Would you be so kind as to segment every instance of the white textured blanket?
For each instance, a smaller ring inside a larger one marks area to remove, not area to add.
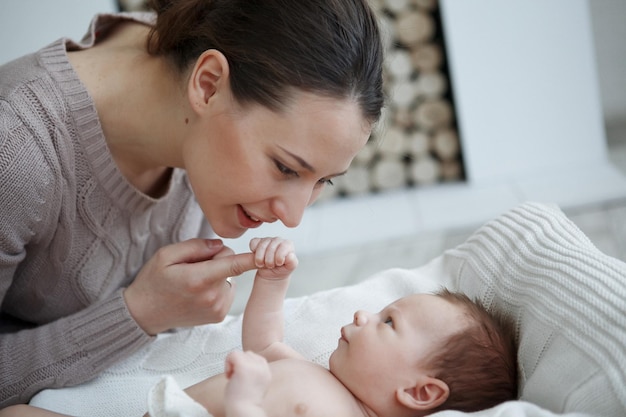
[[[392,269],[384,271],[357,285],[330,290],[286,301],[286,341],[315,362],[326,366],[330,353],[336,347],[340,327],[351,320],[356,309],[377,310],[397,298],[410,293],[436,290],[441,286],[462,290],[472,297],[478,297],[490,308],[503,311],[517,320],[521,382],[520,401],[509,402],[473,415],[484,417],[508,416],[527,417],[579,416],[584,414],[609,417],[626,416],[626,264],[599,252],[584,234],[556,207],[528,203],[506,213],[483,226],[464,243],[416,269]],[[222,371],[224,358],[229,351],[240,348],[241,316],[230,316],[223,323],[179,331],[159,336],[155,342],[89,383],[76,387],[40,392],[30,404],[77,416],[141,416],[148,408],[148,391],[165,375],[170,375],[183,387]],[[443,411],[436,416],[459,417],[466,413]]]

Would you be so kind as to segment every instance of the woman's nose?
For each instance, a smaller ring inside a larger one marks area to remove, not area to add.
[[[290,187],[283,194],[272,201],[272,211],[277,218],[287,227],[293,228],[299,225],[302,219],[306,207],[314,202],[319,193],[316,189],[306,189],[303,187]]]
[[[355,312],[353,321],[356,326],[363,326],[367,324],[369,320],[368,317],[368,313],[362,310],[359,310]]]

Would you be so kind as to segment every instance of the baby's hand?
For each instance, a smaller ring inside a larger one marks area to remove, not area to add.
[[[226,409],[234,412],[226,415],[252,415],[250,408],[256,406],[261,406],[262,402],[272,378],[268,362],[265,358],[253,352],[233,351],[227,357],[225,363],[225,373],[229,381],[226,387],[225,400]],[[235,413],[238,408],[241,413]]]
[[[254,258],[255,264],[258,269],[257,276],[264,278],[275,279],[280,279],[287,278],[292,271],[298,266],[298,260],[295,254],[293,243],[285,239],[275,237],[273,238],[253,238],[250,242],[250,248],[254,254]]]

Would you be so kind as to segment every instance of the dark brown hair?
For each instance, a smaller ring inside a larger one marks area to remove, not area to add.
[[[438,351],[431,363],[436,377],[447,383],[450,390],[449,399],[431,412],[452,409],[467,412],[472,412],[489,408],[506,401],[516,399],[518,394],[517,347],[515,341],[515,327],[511,320],[498,313],[489,313],[477,299],[473,301],[462,293],[452,292],[445,289],[438,292],[437,295],[452,303],[462,307],[468,320],[464,329],[450,337]]]
[[[223,53],[229,62],[231,89],[239,103],[259,103],[275,110],[282,109],[294,88],[334,98],[352,98],[358,103],[366,120],[373,124],[379,119],[383,102],[382,79],[382,47],[376,19],[366,0],[151,0],[150,6],[157,12],[157,21],[148,40],[148,50],[150,54],[167,56],[181,72],[190,68],[205,50],[215,49]]]

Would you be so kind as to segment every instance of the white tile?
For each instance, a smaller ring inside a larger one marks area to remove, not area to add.
[[[517,184],[525,199],[544,202],[553,202],[564,208],[573,207],[626,198],[626,176],[611,164],[606,162],[589,165],[581,165],[557,172],[548,172],[544,174],[518,181]]]
[[[324,204],[316,207],[318,223],[305,248],[306,252],[314,252],[334,249],[396,238],[415,233],[418,229],[417,219],[408,193],[403,190],[350,199],[350,198],[331,203]]]
[[[420,220],[420,230],[426,231],[445,230],[477,226],[522,202],[515,193],[514,189],[510,186],[505,184],[494,184],[488,185],[484,184],[479,186],[467,184],[446,184],[428,189],[418,190],[410,193]]]

